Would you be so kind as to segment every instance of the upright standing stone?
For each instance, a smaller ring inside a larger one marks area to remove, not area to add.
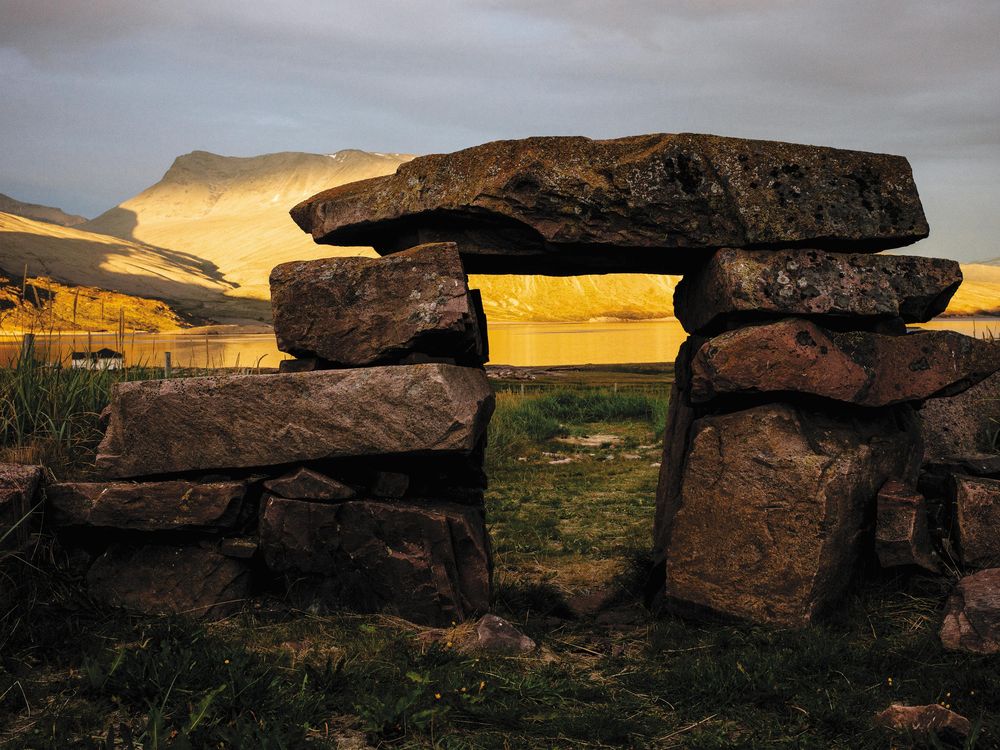
[[[727,616],[789,626],[805,626],[840,597],[849,583],[878,489],[891,477],[915,477],[917,450],[908,408],[834,417],[781,404],[770,404],[732,413],[702,417],[694,422],[678,500],[672,518],[663,519],[670,536],[665,550],[667,603],[685,612],[708,611]]]
[[[319,243],[373,246],[381,255],[431,241],[457,241],[469,273],[557,273],[632,272],[683,273],[717,247],[802,246],[869,251],[906,245],[927,236],[928,228],[907,161],[903,157],[793,144],[691,134],[655,134],[599,141],[578,137],[543,137],[489,143],[454,153],[420,157],[400,166],[394,175],[355,182],[320,193],[292,209],[292,218]]]
[[[349,257],[285,263],[274,268],[270,277],[274,327],[279,349],[299,357],[317,357],[335,366],[356,367],[398,363],[415,355],[451,359],[460,364],[476,366],[483,364],[485,331],[480,329],[480,313],[475,309],[479,298],[470,294],[457,247],[451,242],[416,247],[384,259]]]
[[[940,636],[943,646],[949,650],[985,654],[1000,654],[1000,568],[992,568],[961,578],[947,601]]]
[[[952,484],[952,497],[960,552],[963,564],[977,568],[1000,567],[1000,479],[993,479],[955,475]]]

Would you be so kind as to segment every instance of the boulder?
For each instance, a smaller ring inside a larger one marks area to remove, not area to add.
[[[927,499],[914,488],[902,482],[890,480],[879,491],[877,498],[875,549],[880,565],[884,568],[915,565],[935,573],[940,571],[940,566],[933,553],[928,527]]]
[[[181,530],[211,528],[227,529],[235,527],[241,519],[250,482],[245,480],[209,482],[172,480],[153,482],[62,483],[50,485],[46,490],[49,519],[57,526],[85,526],[147,531]]]
[[[810,394],[864,406],[876,407],[913,400],[921,400],[940,393],[958,393],[1000,369],[1000,346],[952,331],[924,331],[898,336],[864,332],[831,332],[806,319],[788,319],[775,323],[745,327],[717,335],[699,349],[691,364],[691,400],[701,403],[723,395],[792,392]]]
[[[928,228],[907,161],[903,157],[801,145],[692,134],[653,134],[604,141],[577,137],[540,137],[494,142],[450,154],[423,156],[401,165],[393,175],[342,185],[314,196],[292,208],[292,219],[318,242],[339,245],[371,245],[383,256],[423,242],[456,241],[469,273],[553,273],[559,275],[608,272],[684,273],[711,248],[781,245],[870,251],[907,245],[928,235]]]
[[[946,738],[951,735],[950,739],[963,739],[971,733],[971,723],[967,718],[940,705],[934,704],[918,706],[908,706],[900,704],[893,704],[876,716],[875,720],[877,724],[886,728],[919,736],[926,739],[928,735],[940,735]]]
[[[949,650],[985,654],[1000,654],[1000,568],[991,568],[966,576],[959,581],[947,601],[940,636],[943,646]]]
[[[270,280],[274,327],[279,349],[299,357],[323,359],[332,366],[356,367],[398,363],[415,355],[452,358],[458,364],[477,366],[483,364],[485,331],[480,331],[476,297],[470,295],[459,252],[453,242],[418,246],[387,258],[343,257],[285,263],[272,269]]]
[[[845,318],[851,327],[857,329],[877,321],[900,317],[907,322],[924,322],[944,311],[962,280],[960,265],[955,261],[923,257],[821,252],[817,250],[758,250],[722,249],[696,271],[685,276],[674,290],[674,314],[687,331],[708,334],[749,323],[789,316],[820,316],[832,322]]]
[[[212,619],[224,616],[238,610],[249,593],[250,576],[245,563],[204,547],[179,547],[160,545],[148,545],[137,547],[114,545],[94,562],[87,574],[87,586],[91,595],[104,603],[152,615],[165,614],[182,614]]]
[[[843,410],[835,416],[777,403],[726,414],[706,416],[694,421],[678,496],[662,513],[666,581],[664,591],[668,607],[694,615],[708,613],[785,626],[805,626],[835,603],[849,584],[879,489],[889,478],[915,479],[919,454],[911,408],[904,406],[863,413]]]
[[[958,395],[930,399],[923,404],[920,411],[925,448],[925,461],[948,460],[952,457],[979,453],[1000,454],[1000,373],[996,373]]]
[[[28,540],[31,528],[30,515],[39,501],[36,496],[43,474],[43,467],[17,464],[0,464],[0,549],[18,548]]]
[[[289,573],[297,581],[290,593],[302,606],[326,609],[348,606],[359,610],[389,612],[422,624],[445,625],[479,615],[489,609],[491,558],[481,509],[447,504],[414,506],[367,501],[349,501],[334,505],[270,498],[266,501],[261,524],[261,543],[265,561],[271,570]]]
[[[960,555],[964,565],[975,568],[1000,567],[1000,480],[968,476],[954,475],[952,486],[952,496]]]
[[[322,459],[395,454],[469,454],[477,448],[495,404],[484,370],[435,364],[279,374],[230,375],[119,383],[112,389],[109,426],[97,454],[96,465],[109,477],[131,477],[199,470],[268,466]]]
[[[274,494],[287,499],[298,499],[318,501],[333,501],[350,499],[356,495],[355,491],[349,486],[325,475],[304,467],[299,468],[278,478],[264,482],[264,487]]]
[[[481,652],[499,654],[510,654],[514,655],[529,653],[535,650],[537,643],[519,631],[509,622],[493,614],[486,614],[476,624],[475,631],[472,636],[461,643],[460,649],[470,653]]]

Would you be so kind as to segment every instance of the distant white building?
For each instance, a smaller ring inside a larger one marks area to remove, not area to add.
[[[102,348],[94,352],[73,352],[71,356],[71,368],[76,369],[103,370],[115,370],[123,368],[123,354],[107,348]]]

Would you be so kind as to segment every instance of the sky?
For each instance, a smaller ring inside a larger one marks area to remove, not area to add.
[[[931,237],[906,251],[967,261],[1000,257],[1000,4],[997,0],[381,0],[338,2],[332,0],[0,0],[0,192],[92,217],[158,181],[176,156],[198,149],[238,157],[278,151],[328,153],[347,148],[420,154],[455,150],[495,139],[570,133],[603,138],[653,132],[706,132],[903,154],[909,158],[931,227]]]

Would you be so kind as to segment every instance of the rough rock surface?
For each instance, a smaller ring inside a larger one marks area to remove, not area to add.
[[[112,547],[94,562],[87,574],[87,585],[91,594],[105,603],[149,614],[182,614],[212,618],[224,616],[240,608],[249,591],[250,578],[246,564],[207,548],[148,545],[136,548],[117,545]]]
[[[43,473],[43,467],[17,464],[0,464],[0,548],[11,548],[18,547],[28,539],[30,532],[30,524],[26,518],[37,502],[36,495]]]
[[[702,417],[692,424],[690,450],[685,465],[677,507],[666,509],[663,521],[666,564],[666,605],[695,614],[707,610],[721,615],[788,626],[805,626],[839,598],[849,581],[878,489],[891,477],[915,478],[919,450],[913,435],[912,409],[904,406],[865,415],[854,413],[837,417],[801,410],[786,404],[770,404],[734,413]]]
[[[299,468],[281,477],[264,482],[264,487],[274,494],[287,499],[299,499],[319,501],[332,501],[349,499],[355,496],[355,491],[347,485],[323,474],[304,467]]]
[[[997,433],[1000,429],[1000,373],[996,373],[960,394],[954,396],[929,399],[921,408],[920,412],[925,448],[925,460],[929,462],[952,457],[980,453],[995,454],[1000,453],[1000,442],[995,442]]]
[[[875,549],[880,564],[883,568],[916,565],[933,572],[939,572],[940,567],[932,552],[932,547],[928,528],[927,501],[916,489],[902,482],[890,480],[879,491],[877,498]]]
[[[865,406],[881,406],[912,400],[921,400],[942,392],[957,393],[1000,370],[1000,346],[952,331],[924,331],[898,336],[856,331],[846,332],[829,331],[808,320],[788,319],[776,323],[746,327],[717,335],[700,348],[692,361],[691,399],[696,402],[705,402],[719,395],[788,392],[806,393]]]
[[[464,645],[463,650],[472,652],[479,651],[490,653],[513,654],[522,654],[532,652],[536,647],[536,643],[530,638],[519,631],[509,622],[493,614],[487,614],[482,617],[476,625],[474,638],[470,638]]]
[[[418,623],[441,625],[458,622],[485,612],[489,607],[491,560],[482,512],[474,508],[446,504],[414,506],[367,501],[350,501],[332,506],[270,497],[266,502],[261,525],[261,542],[266,562],[271,570],[292,572],[299,588],[290,593],[305,606],[334,607],[349,605],[362,610],[391,612]]]
[[[696,272],[685,276],[675,289],[673,312],[688,332],[713,333],[733,325],[794,315],[823,316],[828,319],[849,317],[873,320],[901,317],[907,322],[923,322],[944,311],[962,279],[959,263],[949,260],[908,256],[874,255],[862,253],[830,253],[813,250],[760,250],[722,249]],[[850,320],[852,327],[859,328],[864,321]]]
[[[946,649],[984,654],[1000,654],[1000,568],[990,568],[965,577],[960,580],[947,601],[944,618],[940,633],[942,643]]]
[[[450,154],[424,156],[401,165],[394,175],[351,183],[316,195],[292,209],[292,218],[319,243],[372,246],[383,255],[423,242],[456,241],[470,273],[557,273],[629,272],[683,273],[710,248],[789,245],[870,251],[907,245],[927,235],[928,228],[907,161],[903,157],[784,143],[692,134],[652,134],[603,141],[577,137],[541,137],[494,142]]]
[[[452,358],[459,364],[476,366],[483,364],[485,331],[479,329],[480,316],[475,307],[476,297],[470,295],[458,248],[452,242],[418,246],[386,258],[347,257],[285,263],[272,269],[270,280],[274,327],[279,349],[299,357],[319,357],[334,366],[355,367],[397,363],[415,354]]]
[[[493,409],[494,395],[483,370],[446,365],[428,364],[266,375],[233,375],[121,383],[112,390],[109,425],[95,463],[110,477],[129,477],[198,470],[265,466],[337,457],[440,453],[467,454],[476,449]]]
[[[50,518],[57,526],[88,526],[149,531],[178,530],[205,528],[233,528],[240,519],[250,481],[197,482],[173,480],[156,482],[65,483],[50,485],[46,491]]]
[[[930,734],[941,735],[953,734],[957,738],[964,738],[971,733],[971,724],[967,718],[940,705],[934,704],[918,706],[908,706],[900,704],[893,704],[876,716],[876,723],[887,728],[925,737]]]
[[[1000,480],[956,475],[953,479],[953,501],[960,554],[963,563],[967,566],[977,568],[1000,567]]]

